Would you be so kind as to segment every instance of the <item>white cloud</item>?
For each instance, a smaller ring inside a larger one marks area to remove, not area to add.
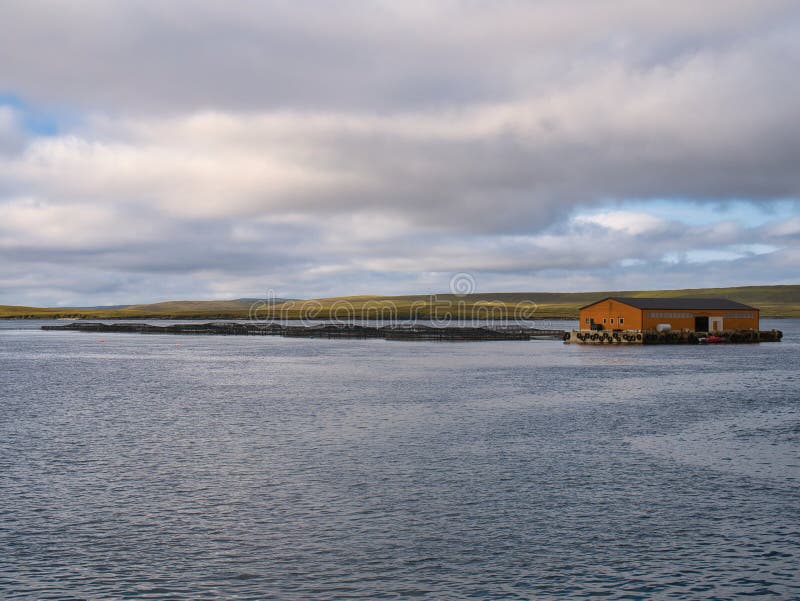
[[[129,244],[144,245],[150,242],[161,233],[158,221],[120,213],[115,207],[105,207],[90,203],[80,204],[56,205],[30,198],[22,198],[8,201],[0,206],[0,248],[23,248],[50,249],[57,253],[63,250],[89,250]]]
[[[609,211],[607,212],[576,216],[575,222],[580,223],[595,224],[609,229],[621,231],[633,235],[639,235],[644,233],[662,230],[670,225],[663,219],[644,213],[637,213],[625,211]]]
[[[794,217],[784,221],[780,221],[777,223],[769,224],[767,227],[772,235],[779,237],[800,236],[800,216]]]

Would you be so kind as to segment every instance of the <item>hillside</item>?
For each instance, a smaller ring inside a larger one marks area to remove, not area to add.
[[[253,314],[260,318],[279,317],[294,319],[302,317],[321,318],[354,316],[358,318],[393,317],[404,319],[415,315],[420,318],[442,317],[449,313],[458,317],[513,317],[516,312],[533,318],[576,317],[579,307],[608,296],[661,297],[724,297],[758,307],[763,317],[800,317],[800,285],[783,285],[671,290],[583,292],[577,293],[527,292],[473,294],[459,297],[451,294],[431,296],[418,295],[402,296],[357,296],[317,299],[305,301],[278,299],[270,306],[253,299],[210,301],[172,301],[98,309],[44,308],[0,305],[0,318],[43,319],[74,318],[97,319],[246,319]]]
[[[557,317],[576,318],[580,307],[609,296],[658,297],[724,297],[760,308],[762,317],[800,317],[800,285],[760,286],[671,290],[609,291],[570,293],[536,292],[492,293],[472,294],[460,297],[452,294],[435,295],[436,307],[431,306],[431,297],[419,295],[386,297],[376,296],[359,296],[321,299],[306,301],[312,308],[316,304],[321,317],[328,317],[331,313],[344,312],[352,306],[360,316],[374,316],[396,307],[398,316],[403,317],[414,312],[421,317],[439,315],[450,306],[457,316],[498,316],[502,313],[513,316],[515,309],[524,313],[530,310],[529,303],[535,303],[534,318],[553,318]],[[300,303],[285,303],[274,308],[287,317],[294,317]]]

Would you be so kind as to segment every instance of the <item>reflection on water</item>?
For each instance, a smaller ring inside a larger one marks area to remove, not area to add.
[[[796,320],[764,321],[787,332],[783,343],[698,347],[586,347],[550,342],[446,343],[104,334],[38,331],[36,322],[0,322],[0,597],[12,599],[78,599],[521,598],[601,596],[632,598],[800,597],[800,486],[798,482],[800,323]]]

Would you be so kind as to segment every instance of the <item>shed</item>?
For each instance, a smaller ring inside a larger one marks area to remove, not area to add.
[[[580,330],[596,329],[609,330],[655,330],[659,324],[668,324],[673,330],[687,330],[699,332],[721,332],[725,330],[759,330],[759,309],[724,298],[688,298],[682,297],[664,298],[608,297],[580,308]]]

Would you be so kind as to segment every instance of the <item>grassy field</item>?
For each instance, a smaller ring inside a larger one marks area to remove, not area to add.
[[[398,319],[439,317],[473,318],[576,318],[580,307],[608,296],[661,297],[724,297],[760,308],[762,317],[800,317],[800,285],[799,285],[643,291],[617,291],[570,293],[533,292],[473,294],[464,296],[446,294],[431,296],[357,296],[291,301],[271,305],[254,303],[250,300],[218,301],[173,301],[108,309],[43,308],[0,305],[0,318],[43,319],[155,319],[245,319],[250,317],[295,319],[300,318],[394,318]]]

